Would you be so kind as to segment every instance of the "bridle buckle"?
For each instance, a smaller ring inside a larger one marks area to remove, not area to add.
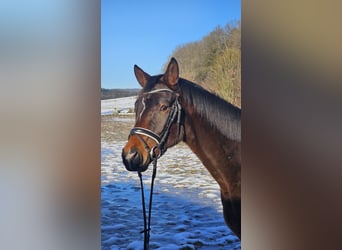
[[[155,144],[157,145],[153,146],[149,153],[150,153],[150,157],[153,161],[156,157],[158,160],[161,156],[162,152],[160,148],[159,149],[159,144]],[[157,155],[156,153],[156,149],[157,150],[159,151]]]

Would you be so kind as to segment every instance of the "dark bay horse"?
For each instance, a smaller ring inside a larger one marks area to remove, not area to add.
[[[185,142],[198,157],[220,186],[224,217],[227,224],[236,235],[241,238],[241,124],[240,120],[241,110],[217,96],[207,91],[198,85],[179,77],[179,69],[177,61],[172,57],[165,73],[161,75],[151,76],[135,65],[134,69],[135,75],[142,89],[139,93],[135,106],[136,119],[134,127],[131,131],[128,141],[122,152],[122,159],[128,171],[138,171],[142,172],[146,170],[154,157],[160,157],[166,152],[167,148],[174,146],[181,141]]]

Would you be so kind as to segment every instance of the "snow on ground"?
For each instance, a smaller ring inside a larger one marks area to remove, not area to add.
[[[150,249],[166,250],[181,249],[241,249],[241,244],[239,240],[227,227],[224,222],[218,185],[198,159],[185,144],[180,144],[170,149],[158,160],[158,166],[153,199],[151,227]],[[102,250],[125,249],[143,249],[143,233],[139,233],[143,228],[143,218],[141,204],[141,196],[139,179],[137,173],[126,171],[121,159],[121,151],[126,142],[125,138],[119,138],[114,141],[102,139],[101,144],[101,222]],[[150,181],[152,170],[152,165],[143,175],[145,187],[145,198],[148,205]],[[132,127],[133,122],[132,118],[119,118],[113,118],[113,123],[122,125],[128,129]]]
[[[115,109],[118,111],[119,111],[131,108],[133,109],[136,98],[136,96],[131,96],[133,97],[126,97],[113,99],[101,100],[101,114],[113,114]]]

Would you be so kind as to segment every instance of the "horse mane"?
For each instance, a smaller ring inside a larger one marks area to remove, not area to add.
[[[241,141],[241,121],[240,123],[241,110],[237,107],[226,101],[220,97],[216,95],[211,93],[200,86],[187,80],[180,78],[178,84],[181,90],[184,99],[192,105],[195,111],[203,120],[207,120],[213,128],[217,129],[219,132],[229,139],[237,141]]]
[[[204,121],[208,121],[212,128],[216,129],[224,136],[229,139],[236,141],[241,141],[241,121],[240,123],[241,110],[237,107],[226,101],[217,95],[212,93],[211,93],[199,85],[185,79],[179,78],[178,84],[181,91],[184,99],[191,105],[192,105],[195,111]],[[163,75],[154,75],[156,76],[151,76],[148,82],[144,88],[141,93],[150,91],[156,87],[156,83],[164,81],[161,79]]]

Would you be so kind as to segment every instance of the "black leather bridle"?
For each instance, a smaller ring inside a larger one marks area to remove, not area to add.
[[[153,168],[151,184],[149,204],[148,213],[148,219],[146,215],[146,210],[144,192],[144,188],[141,171],[138,170],[138,175],[140,180],[142,200],[142,204],[144,223],[144,230],[140,231],[144,234],[144,250],[149,250],[150,230],[151,230],[150,226],[152,206],[152,202],[154,182],[156,176],[157,166],[157,159],[163,155],[166,151],[165,144],[169,134],[172,125],[176,120],[178,128],[177,138],[179,138],[180,133],[182,124],[181,125],[181,120],[182,108],[179,102],[179,96],[177,92],[171,90],[171,89],[164,88],[150,91],[143,94],[143,95],[156,93],[161,92],[170,92],[176,94],[176,98],[171,107],[171,109],[163,129],[160,135],[148,129],[140,127],[134,127],[130,132],[130,136],[135,135],[141,140],[150,156],[153,162]],[[147,137],[155,141],[156,145],[150,148],[147,143],[142,136],[142,135]],[[156,149],[158,149],[158,154],[156,153]],[[144,102],[143,100],[143,105],[145,105]]]
[[[129,136],[133,135],[137,135],[140,140],[142,141],[152,160],[156,157],[158,158],[164,154],[166,150],[165,145],[167,139],[170,131],[171,125],[176,121],[178,129],[177,137],[179,137],[180,132],[181,128],[181,120],[182,108],[179,102],[179,98],[178,93],[170,89],[165,88],[153,90],[149,92],[143,93],[143,95],[156,93],[161,92],[170,92],[176,94],[176,98],[171,107],[171,109],[166,122],[162,131],[160,135],[148,129],[140,127],[134,127],[130,132]],[[150,148],[146,142],[141,136],[141,135],[145,136],[155,141],[156,145]],[[157,155],[156,153],[156,149],[160,149]]]

